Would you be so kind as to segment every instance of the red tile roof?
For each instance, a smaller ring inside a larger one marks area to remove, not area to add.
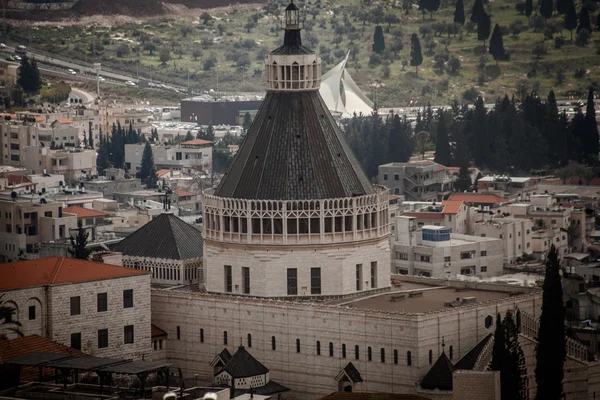
[[[498,204],[503,203],[508,201],[508,200],[499,196],[491,194],[467,193],[454,193],[450,196],[449,200],[459,201],[463,201],[467,203],[490,204]]]
[[[156,172],[157,177],[159,177],[159,178],[166,174],[170,172],[168,169],[161,169]]]
[[[200,139],[195,139],[193,140],[187,141],[180,143],[183,145],[204,145],[210,144],[214,143],[211,141]]]
[[[55,284],[77,283],[147,274],[151,272],[84,260],[62,257],[48,257],[39,259],[0,264],[0,291]]]
[[[191,196],[195,196],[198,194],[181,189],[177,189],[173,191],[179,197]]]
[[[445,214],[455,214],[459,212],[463,204],[463,201],[459,200],[444,200],[446,201],[442,201],[442,206],[444,207],[442,213]]]
[[[442,165],[441,165],[435,169],[434,172],[437,172],[446,170],[446,167]]]
[[[72,119],[68,118],[59,118],[54,121],[57,122],[61,124],[70,124],[72,123]]]
[[[32,335],[21,338],[0,341],[0,376],[5,375],[7,366],[1,365],[7,362],[22,356],[36,352],[40,352],[70,355],[85,355],[82,352],[60,344],[46,338],[36,335]],[[21,371],[21,381],[29,381],[39,379],[39,371],[37,367],[23,367]],[[53,374],[53,369],[48,368],[43,371],[44,376]]]
[[[10,185],[14,185],[27,184],[27,183],[31,184],[32,183],[26,176],[20,175],[9,175],[7,176],[8,184]]]
[[[77,206],[72,206],[63,209],[63,212],[71,214],[75,214],[79,218],[86,218],[99,217],[108,216],[109,214],[102,212]]]
[[[151,324],[151,336],[152,338],[156,337],[167,336],[167,332],[166,332],[155,325],[153,324]]]
[[[400,198],[400,196],[398,195],[388,195],[388,200],[395,200]]]

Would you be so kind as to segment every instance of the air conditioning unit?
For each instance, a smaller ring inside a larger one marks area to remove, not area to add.
[[[471,257],[472,259],[476,258],[476,254],[475,253],[471,253]]]
[[[451,263],[449,262],[447,262],[443,265],[447,268],[450,268],[451,267]]]

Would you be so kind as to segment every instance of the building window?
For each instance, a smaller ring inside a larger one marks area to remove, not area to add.
[[[471,267],[463,267],[462,266],[460,274],[461,273],[463,275],[470,275],[472,271]]]
[[[368,350],[368,361],[372,361],[372,349],[369,345]]]
[[[342,358],[346,358],[346,345],[344,344],[342,344]]]
[[[399,180],[399,175],[397,174],[394,175],[394,180],[397,181]]]
[[[97,296],[97,311],[100,312],[106,312],[107,310],[107,293],[98,293]]]
[[[296,339],[296,352],[299,353],[300,353],[300,339]]]
[[[487,256],[487,251],[481,251],[480,256],[481,254],[481,257]]]
[[[227,331],[224,331],[223,334],[223,339],[224,345],[227,345],[228,343],[228,338]]]
[[[133,289],[128,289],[123,291],[123,307],[126,308],[132,308],[133,306]]]
[[[276,350],[276,340],[275,336],[272,336],[271,338],[272,350]]]
[[[250,272],[249,267],[242,267],[243,294],[250,294]]]
[[[298,293],[297,280],[297,269],[295,268],[288,268],[287,271],[287,294],[290,295],[297,295]]]
[[[393,354],[394,358],[394,364],[396,364],[397,366],[398,362],[398,351],[396,350],[395,349]]]
[[[321,294],[321,268],[311,268],[311,294]]]
[[[420,261],[423,262],[431,262],[431,257],[427,255],[420,255]]]
[[[384,363],[385,363],[385,349],[383,348],[380,349],[380,354],[381,362]]]
[[[200,342],[203,343],[204,343],[204,331],[202,327],[200,330]]]
[[[102,329],[98,330],[98,348],[107,348],[108,346],[108,329]]]
[[[451,344],[449,347],[449,357],[451,361],[453,358],[453,347]]]
[[[396,259],[403,260],[408,260],[408,253],[396,252]]]
[[[70,315],[72,316],[76,315],[80,315],[80,296],[70,297]]]
[[[411,366],[412,364],[412,356],[410,351],[407,351],[406,358],[407,356],[407,366]]]
[[[461,252],[460,257],[462,259],[467,259],[472,258],[472,253],[470,252]]]
[[[376,288],[378,287],[377,276],[377,262],[375,261],[376,262],[371,262],[371,267],[370,271],[371,275],[371,286],[372,288]]]
[[[431,365],[433,360],[433,354],[432,350],[429,350],[429,365]]]
[[[332,357],[334,356],[334,347],[332,342],[330,342],[329,345],[329,356]]]
[[[445,256],[444,258],[444,262],[451,262],[451,256]]]
[[[251,348],[252,346],[252,337],[250,333],[248,333],[247,336],[247,344],[248,348]]]
[[[485,327],[489,329],[493,324],[494,322],[493,317],[490,315],[488,315],[485,319]]]
[[[34,304],[33,306],[29,306],[29,320],[35,320],[36,318],[36,308]]]
[[[77,350],[81,350],[81,333],[74,333],[72,334],[71,335],[71,345],[70,347]]]
[[[321,346],[320,341],[317,341],[316,344],[316,351],[317,355],[321,355]]]
[[[232,291],[232,267],[229,265],[225,265],[224,268],[224,277],[225,291],[229,293],[233,292]]]
[[[362,290],[362,264],[356,264],[356,290],[358,291]]]
[[[128,326],[124,326],[124,344],[133,344],[134,342],[134,326],[132,325],[126,325]],[[178,336],[178,341],[179,339],[179,334]]]
[[[487,266],[481,266],[481,271],[482,273],[487,272]]]
[[[385,174],[383,176],[384,181],[387,181],[388,180],[388,176],[389,175]]]

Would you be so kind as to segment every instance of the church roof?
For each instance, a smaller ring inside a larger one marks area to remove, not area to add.
[[[455,369],[451,362],[443,351],[440,356],[429,371],[421,381],[421,388],[429,390],[433,390],[437,389],[442,390],[453,390],[452,375]]]
[[[368,180],[344,139],[340,130],[317,91],[294,92],[278,91],[269,91],[266,96],[255,118],[228,171],[214,193],[220,197],[251,199],[289,200],[338,198],[357,196],[374,193],[374,189]]]
[[[354,383],[358,383],[363,382],[363,380],[359,372],[353,364],[354,363],[350,362],[340,371],[335,379],[337,381],[338,381],[344,376],[345,376]]]
[[[270,371],[266,367],[253,357],[243,346],[239,346],[238,350],[234,354],[225,365],[217,374],[219,374],[224,371],[228,373],[234,378],[237,379],[266,374]]]
[[[114,251],[123,253],[123,255],[176,260],[183,260],[201,258],[203,253],[203,240],[201,232],[176,216],[172,214],[161,214],[146,224],[124,239],[115,246]]]
[[[482,352],[490,340],[493,340],[493,334],[491,333],[486,336],[479,342],[460,359],[455,365],[455,369],[472,370],[475,366]]]
[[[271,52],[271,54],[276,55],[292,55],[311,54],[315,53],[309,48],[302,45],[301,36],[300,30],[286,30],[284,36],[284,44]]]

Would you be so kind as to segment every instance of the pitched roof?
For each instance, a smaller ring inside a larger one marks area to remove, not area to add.
[[[160,328],[153,324],[151,324],[151,337],[153,338],[158,337],[167,336],[167,332],[166,332]]]
[[[204,145],[211,144],[214,142],[202,139],[193,139],[195,140],[191,140],[180,143],[183,145]]]
[[[13,185],[28,184],[26,183],[32,184],[32,183],[26,176],[20,175],[7,175],[8,185]]]
[[[455,365],[455,369],[472,370],[475,366],[483,350],[486,346],[490,340],[493,340],[493,334],[491,333],[486,336],[480,341],[463,356]]]
[[[181,189],[177,189],[173,191],[178,197],[195,196],[198,194],[191,192]]]
[[[445,214],[455,214],[459,212],[462,205],[463,205],[463,201],[461,200],[446,200],[442,201],[442,203],[443,208],[444,206],[442,213]]]
[[[433,390],[437,389],[442,390],[453,390],[452,375],[455,369],[451,362],[443,351],[438,359],[421,381],[421,388],[429,390]]]
[[[317,91],[295,92],[279,92],[269,91],[266,96],[256,116],[229,169],[221,181],[215,192],[216,196],[232,198],[285,200],[341,198],[376,193],[368,180],[344,139],[341,131]]]
[[[277,48],[270,53],[276,55],[288,55],[311,54],[315,54],[311,49],[307,47],[302,45],[301,35],[300,30],[286,30],[284,34],[284,41],[283,45]]]
[[[227,348],[225,348],[211,361],[210,365],[214,367],[221,363],[221,366],[224,366],[232,357],[230,353]],[[221,369],[217,372],[219,372],[223,369]]]
[[[79,218],[86,218],[99,217],[108,216],[109,214],[102,212],[77,206],[73,206],[62,209],[64,213],[75,214]]]
[[[414,394],[385,393],[369,392],[352,392],[338,391],[321,398],[320,400],[429,400],[429,398]]]
[[[249,353],[243,346],[239,346],[238,349],[226,364],[218,373],[225,371],[235,379],[250,377],[265,374],[269,372],[269,370]]]
[[[71,124],[73,122],[71,118],[58,118],[52,123],[58,122],[56,123],[63,124]]]
[[[499,204],[508,201],[508,200],[499,196],[492,194],[466,193],[454,193],[450,196],[449,200],[458,201],[463,201],[467,203],[488,204]]]
[[[176,260],[183,260],[201,258],[203,253],[203,240],[201,232],[176,216],[172,214],[162,214],[153,219],[117,244],[113,250],[127,256],[135,256]]]
[[[149,274],[150,272],[112,265],[66,257],[48,257],[39,259],[0,264],[0,291],[47,285],[73,283],[117,278],[138,275]]]
[[[159,177],[159,178],[166,174],[167,174],[171,171],[167,169],[161,169],[156,172],[157,177]]]
[[[338,374],[334,380],[338,381],[344,376],[345,376],[353,382],[356,383],[364,382],[359,372],[356,368],[352,363],[353,362],[349,362]]]

